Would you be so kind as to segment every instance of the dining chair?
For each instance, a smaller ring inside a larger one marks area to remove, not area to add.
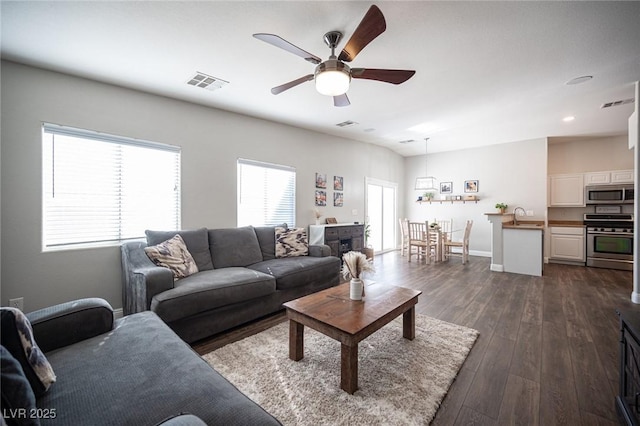
[[[437,248],[430,235],[428,222],[408,222],[409,240],[408,261],[411,262],[411,256],[416,255],[419,261],[421,255],[425,259],[426,263],[429,264],[431,259],[435,259],[436,250]],[[414,251],[414,246],[416,250]]]
[[[467,220],[462,241],[454,241],[444,240],[444,260],[448,260],[449,257],[454,256],[462,256],[462,264],[466,264],[468,262],[469,252],[469,240],[471,229],[473,224],[473,220]],[[454,248],[460,248],[462,252],[455,252],[451,250]]]
[[[445,248],[444,243],[449,240],[451,240],[453,229],[453,219],[445,220],[440,220],[434,219],[434,222],[430,223],[432,227],[435,223],[438,228],[436,233],[437,235],[437,242],[438,246],[437,261],[444,261],[444,252]],[[436,238],[434,235],[432,238]]]
[[[450,220],[436,220],[433,222],[437,223],[440,228],[440,231],[447,234],[449,236],[453,229],[453,219],[448,219]]]
[[[401,231],[401,256],[405,256],[405,252],[409,252],[409,231],[408,226],[409,220],[405,218],[400,218],[399,223]]]

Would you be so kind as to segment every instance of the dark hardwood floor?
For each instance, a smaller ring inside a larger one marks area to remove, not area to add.
[[[630,302],[632,287],[632,272],[551,264],[545,265],[544,277],[534,277],[489,271],[489,258],[471,257],[468,265],[462,265],[458,257],[442,264],[409,263],[397,252],[375,256],[375,280],[422,290],[416,312],[479,330],[480,336],[442,404],[432,424],[437,425],[472,424],[502,425],[507,424],[545,425],[618,425],[614,401],[618,384],[618,318],[614,311],[616,307],[640,308]],[[282,313],[198,344],[193,349],[202,354],[265,329],[286,320]]]

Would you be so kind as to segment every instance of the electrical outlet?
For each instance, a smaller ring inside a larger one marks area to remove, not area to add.
[[[527,210],[526,212],[526,216],[530,217],[534,216],[534,214],[533,210]]]
[[[19,297],[21,298],[9,299],[9,306],[15,308],[19,309],[19,310],[23,311],[24,305],[24,299],[23,297]]]

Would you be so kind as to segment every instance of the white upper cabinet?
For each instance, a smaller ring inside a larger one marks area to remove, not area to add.
[[[585,173],[584,177],[584,181],[585,185],[608,184],[611,182],[611,176],[610,172],[588,172],[590,173]]]
[[[618,170],[616,171],[611,171],[593,172],[585,173],[584,177],[584,181],[585,185],[611,184],[624,183],[634,183],[634,170]]]
[[[621,170],[617,171],[611,171],[611,183],[634,183],[634,170]]]
[[[584,176],[581,172],[576,174],[549,175],[549,206],[569,207],[574,206],[585,206],[584,199]]]

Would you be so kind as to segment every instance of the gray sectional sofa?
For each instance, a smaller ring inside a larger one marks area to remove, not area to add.
[[[183,341],[155,314],[149,311],[131,315],[115,320],[111,306],[102,299],[93,298],[72,301],[27,314],[37,346],[43,351],[57,378],[47,390],[36,395],[35,401],[26,377],[5,376],[5,360],[3,357],[3,415],[9,426],[16,424],[67,425],[71,426],[84,425],[178,426],[213,425],[281,425],[278,421],[236,388],[210,366]],[[18,340],[14,316],[2,309],[2,332],[3,348],[21,344],[7,340]],[[11,399],[5,400],[5,385],[9,388],[20,388],[20,394],[10,391]],[[23,347],[13,351],[18,356]]]
[[[247,227],[227,229],[201,229],[165,232],[147,231],[147,242],[127,242],[121,246],[123,276],[123,309],[125,315],[150,310],[154,312],[163,320],[185,341],[191,343],[280,310],[284,302],[336,285],[340,282],[340,259],[331,255],[329,247],[323,245],[309,246],[309,256],[276,258],[275,227]],[[147,245],[155,245],[171,238],[177,234],[181,235],[200,272],[175,281],[172,273],[169,269],[157,266],[148,258],[144,250]]]

